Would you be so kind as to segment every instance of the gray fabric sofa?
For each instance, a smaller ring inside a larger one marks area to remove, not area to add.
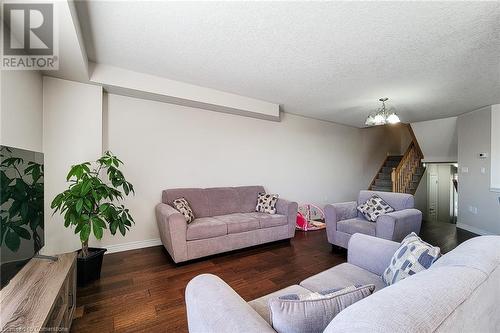
[[[197,188],[190,188],[168,189],[163,191],[162,202],[156,206],[156,215],[161,241],[175,263],[269,242],[293,238],[295,231],[297,208],[297,203],[278,198],[276,206],[278,212],[274,215],[255,212],[258,192],[266,192],[262,186],[243,186],[245,187]],[[187,199],[195,215],[195,220],[188,225],[184,216],[171,206],[172,201],[182,196]]]
[[[360,233],[399,242],[411,232],[419,234],[422,220],[422,213],[418,210],[414,208],[414,198],[412,194],[361,190],[359,194],[357,201],[329,204],[325,206],[325,221],[327,225],[327,235],[329,243],[340,247],[347,248],[349,240],[352,234],[356,233]],[[357,206],[366,201],[375,194],[379,196],[395,210],[394,212],[379,216],[376,222],[368,221],[361,213],[357,211]]]
[[[393,285],[387,287],[382,280],[381,275],[398,247],[399,243],[357,233],[350,238],[348,252],[348,262],[329,269],[294,285],[247,303],[236,292],[217,276],[209,274],[199,275],[190,281],[186,289],[186,302],[189,329],[190,333],[275,332],[269,322],[267,303],[269,298],[285,294],[327,290],[333,288],[340,288],[355,284],[375,284],[376,288],[374,294],[350,306],[338,314],[325,329],[325,333],[368,332],[500,332],[500,236],[482,236],[470,239],[442,257],[427,270],[420,272]]]

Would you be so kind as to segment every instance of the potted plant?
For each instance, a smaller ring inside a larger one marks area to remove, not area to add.
[[[32,161],[26,161],[22,158],[18,157],[19,153],[19,149],[2,146],[0,149],[0,216],[1,220],[0,229],[0,246],[5,242],[6,247],[13,252],[17,252],[20,247],[22,239],[33,241],[33,253],[37,253],[43,245],[39,235],[43,233],[43,165]]]
[[[118,202],[130,193],[134,193],[133,185],[126,180],[119,167],[124,163],[111,153],[107,152],[94,163],[88,162],[72,166],[67,176],[67,180],[70,184],[67,190],[59,194],[52,200],[51,207],[54,211],[64,215],[64,227],[75,227],[74,233],[79,235],[82,246],[78,251],[77,262],[77,283],[82,286],[100,277],[103,256],[107,249],[88,247],[90,234],[94,235],[96,239],[101,239],[106,228],[114,235],[118,231],[124,236],[134,221],[127,208]]]

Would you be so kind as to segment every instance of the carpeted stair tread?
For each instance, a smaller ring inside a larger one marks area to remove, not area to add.
[[[376,179],[375,182],[375,186],[391,187],[392,189],[392,181],[389,179]]]
[[[386,180],[391,180],[391,174],[385,173],[379,173],[377,179]]]
[[[391,155],[389,156],[388,156],[387,160],[396,160],[400,161],[403,157],[402,155]]]
[[[391,187],[379,186],[374,186],[371,188],[375,191],[392,192],[392,185]]]

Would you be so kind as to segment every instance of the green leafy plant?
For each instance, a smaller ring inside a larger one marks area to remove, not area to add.
[[[1,160],[0,167],[0,216],[1,220],[0,227],[0,245],[5,244],[7,248],[14,252],[18,251],[21,243],[21,239],[29,240],[33,239],[33,248],[35,253],[39,251],[42,245],[40,234],[36,229],[41,228],[43,231],[44,226],[43,213],[43,165],[30,161],[26,163],[22,158],[14,156],[12,149],[2,146],[0,150],[0,156]]]
[[[79,234],[82,247],[81,256],[86,258],[89,254],[88,243],[91,232],[98,239],[102,238],[104,229],[108,229],[115,236],[117,229],[124,236],[134,222],[127,208],[118,202],[130,193],[135,194],[133,185],[126,180],[119,167],[124,163],[111,153],[107,152],[94,163],[88,162],[72,166],[67,176],[67,180],[70,184],[68,189],[56,196],[51,203],[51,208],[54,209],[54,213],[59,212],[64,215],[64,227],[75,227],[74,234]]]

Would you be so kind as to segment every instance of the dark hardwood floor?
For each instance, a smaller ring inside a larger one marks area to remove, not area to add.
[[[76,318],[73,323],[72,332],[187,332],[187,326],[184,299],[185,287],[189,280],[200,273],[212,273],[218,275],[232,287],[246,300],[251,300],[298,282],[305,278],[338,264],[346,261],[346,251],[332,251],[326,239],[325,230],[309,232],[297,232],[295,238],[290,242],[280,242],[237,251],[182,265],[176,267],[161,246],[106,255],[104,259],[101,279],[87,287],[78,289]],[[450,224],[423,222],[421,237],[431,244],[442,247],[443,252],[447,252],[463,241],[476,235],[461,230]]]
[[[478,235],[463,229],[456,228],[456,225],[454,224],[443,222],[437,222],[423,221],[421,230],[420,235],[421,238],[430,244],[440,247],[443,254],[452,250],[459,244],[465,241]]]

